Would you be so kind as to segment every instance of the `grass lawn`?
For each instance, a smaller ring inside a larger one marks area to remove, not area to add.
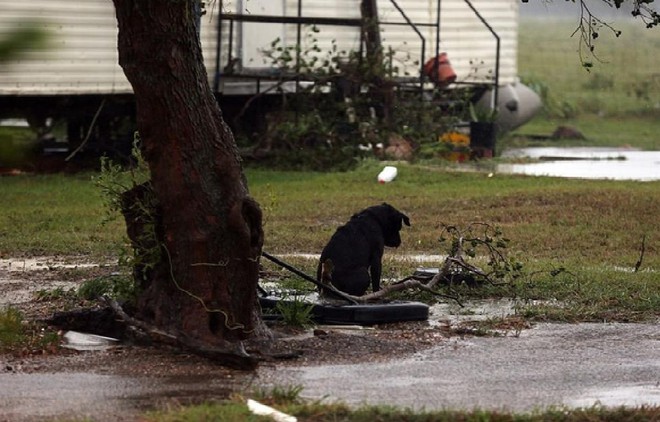
[[[447,246],[439,243],[442,224],[464,226],[473,222],[484,222],[499,226],[510,241],[507,255],[524,264],[528,272],[538,274],[512,289],[487,289],[466,293],[478,297],[497,297],[513,295],[529,298],[555,299],[572,304],[566,308],[530,308],[528,316],[539,319],[570,320],[641,320],[657,317],[660,306],[660,257],[658,250],[660,227],[657,223],[657,211],[660,207],[659,182],[590,181],[503,175],[490,176],[485,172],[455,172],[440,166],[399,164],[399,177],[391,184],[378,184],[375,179],[383,164],[368,160],[356,170],[342,173],[280,172],[255,169],[246,170],[251,192],[264,210],[265,250],[273,254],[294,253],[318,254],[337,227],[347,221],[354,212],[371,205],[388,201],[411,217],[412,227],[403,229],[401,248],[386,250],[383,277],[400,278],[409,275],[419,264],[410,260],[393,259],[397,256],[446,253]],[[96,259],[118,256],[125,237],[122,221],[118,218],[102,225],[105,215],[102,198],[91,180],[93,174],[7,177],[0,179],[0,195],[6,199],[0,217],[0,256],[9,257],[28,255],[86,255]],[[313,260],[291,258],[293,263],[312,275],[317,262]],[[645,239],[645,251],[639,273],[630,272],[640,257],[641,239]],[[555,278],[549,274],[556,268],[565,268],[570,272]]]

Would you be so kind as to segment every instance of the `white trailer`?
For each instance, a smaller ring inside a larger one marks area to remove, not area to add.
[[[22,25],[37,24],[50,34],[47,47],[26,52],[17,59],[0,63],[0,118],[23,117],[34,125],[43,125],[49,118],[67,121],[69,140],[75,143],[86,131],[92,117],[99,112],[109,121],[117,120],[116,116],[133,114],[132,89],[119,66],[116,43],[117,29],[113,6],[111,0],[0,0],[0,38]],[[278,38],[283,46],[301,45],[308,41],[306,35],[314,26],[316,42],[321,51],[327,51],[335,44],[340,50],[357,51],[361,47],[360,10],[361,0],[233,0],[206,4],[206,14],[200,17],[200,34],[209,81],[226,115],[256,92],[262,92],[277,79],[277,72],[262,53]],[[517,85],[518,0],[373,0],[377,8],[381,41],[384,49],[393,52],[392,60],[402,78],[428,84],[421,72],[423,62],[442,52],[447,54],[457,75],[455,86],[463,84],[482,84],[503,88]],[[294,81],[284,87],[294,90]]]

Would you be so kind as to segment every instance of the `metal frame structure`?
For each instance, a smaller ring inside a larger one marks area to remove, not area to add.
[[[246,22],[295,24],[297,37],[296,42],[299,48],[301,41],[302,25],[319,25],[342,26],[361,28],[364,23],[362,18],[307,17],[302,15],[303,0],[297,0],[297,16],[284,16],[224,13],[220,10],[218,22],[216,50],[216,71],[214,77],[214,91],[219,92],[220,80],[224,77],[229,77],[243,79],[257,79],[257,94],[260,93],[260,81],[265,80],[274,80],[274,75],[270,74],[261,74],[257,72],[233,72],[227,73],[222,70],[231,68],[234,39],[234,32],[235,22]],[[400,14],[402,21],[379,21],[379,25],[389,25],[408,26],[420,38],[420,73],[419,78],[396,78],[402,84],[418,83],[420,90],[424,90],[425,83],[428,81],[424,74],[423,70],[426,59],[425,55],[427,42],[419,28],[424,27],[430,27],[435,29],[435,58],[440,54],[440,34],[441,28],[440,21],[442,0],[437,0],[435,18],[433,23],[412,21],[396,0],[389,1]],[[500,37],[474,6],[470,0],[464,0],[466,4],[492,35],[496,41],[496,56],[494,80],[492,84],[494,89],[493,102],[497,105],[500,64]],[[305,77],[299,72],[300,66],[300,48],[297,49],[295,68],[295,74],[286,76],[278,75],[278,79],[284,79],[296,82],[296,92],[298,92],[300,83]],[[228,32],[228,52],[226,65],[222,64],[223,25],[229,25]],[[363,35],[361,31],[360,58],[363,58]],[[434,72],[437,73],[439,63],[435,62]]]

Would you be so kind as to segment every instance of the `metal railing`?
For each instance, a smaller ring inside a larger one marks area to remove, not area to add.
[[[363,34],[364,18],[347,18],[313,17],[303,15],[303,0],[297,0],[297,16],[286,16],[224,13],[220,9],[218,22],[214,85],[214,91],[218,93],[221,78],[227,76],[250,79],[257,79],[257,90],[259,90],[259,81],[263,79],[272,79],[274,75],[257,74],[234,69],[235,60],[233,56],[235,37],[235,22],[275,23],[296,25],[296,56],[294,65],[295,73],[288,76],[289,80],[296,80],[296,92],[301,80],[306,76],[300,73],[302,25],[317,25],[344,26],[360,28],[360,61],[363,55]],[[415,33],[420,41],[420,56],[421,58],[419,84],[422,89],[424,82],[424,69],[426,46],[427,41],[419,29],[421,27],[433,27],[436,31],[435,49],[437,57],[439,50],[440,6],[440,0],[438,0],[437,12],[435,22],[431,23],[425,22],[413,22],[395,0],[390,0],[391,4],[395,7],[404,21],[380,21],[378,25],[398,25],[409,26]],[[228,39],[226,43],[228,50],[226,63],[222,64],[223,42],[223,25],[229,25],[227,33]],[[281,79],[283,75],[277,75]]]

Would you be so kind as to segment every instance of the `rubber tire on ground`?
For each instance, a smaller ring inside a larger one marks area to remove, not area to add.
[[[321,324],[356,325],[371,325],[385,323],[389,323],[411,321],[424,321],[428,319],[429,315],[429,306],[425,304],[418,302],[397,301],[397,302],[369,304],[345,305],[330,305],[314,304],[311,313],[312,318],[315,322]],[[282,298],[272,297],[260,297],[259,301],[263,310],[272,311],[267,314],[271,315],[276,308],[277,303],[282,301]]]

